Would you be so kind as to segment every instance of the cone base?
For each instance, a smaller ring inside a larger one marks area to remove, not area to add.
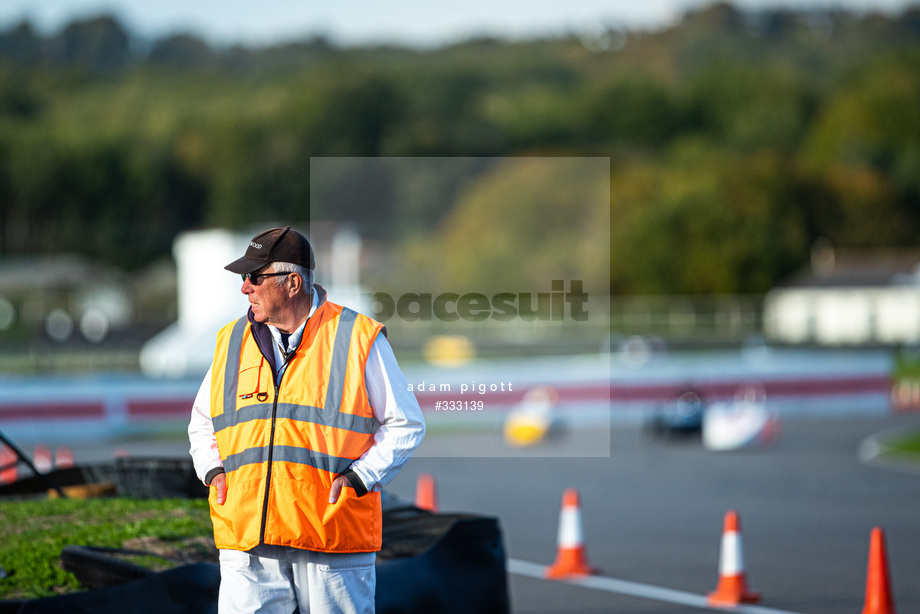
[[[762,597],[760,593],[748,590],[746,584],[744,576],[726,576],[721,578],[716,590],[708,595],[708,603],[711,605],[736,605],[742,603],[755,603],[760,601]]]
[[[572,576],[593,575],[597,570],[588,564],[583,550],[579,548],[570,550],[562,549],[558,552],[557,558],[553,565],[547,568],[545,572],[545,577],[549,579],[556,579],[568,576]]]
[[[707,601],[710,605],[716,605],[721,606],[726,605],[730,606],[742,603],[759,603],[762,599],[762,595],[759,593],[750,593],[750,592],[739,596],[733,595],[723,595],[715,593],[710,594]]]

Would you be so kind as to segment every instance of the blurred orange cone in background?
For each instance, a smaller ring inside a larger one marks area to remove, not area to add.
[[[52,468],[52,458],[50,449],[46,446],[40,444],[35,447],[33,455],[33,464],[36,470],[42,473],[48,473]]]
[[[0,444],[0,484],[6,484],[15,482],[17,478],[18,468],[17,464],[18,458],[15,452],[7,446]]]
[[[69,468],[73,466],[74,460],[73,453],[71,449],[65,446],[62,446],[57,448],[55,455],[55,468]]]
[[[720,556],[720,577],[716,590],[709,595],[708,599],[709,605],[736,605],[740,603],[748,603],[760,601],[761,595],[748,589],[746,585],[746,577],[740,528],[740,522],[737,512],[731,510],[725,515]]]
[[[869,556],[867,575],[865,601],[863,614],[895,614],[889,578],[884,530],[876,526],[871,532]]]
[[[435,479],[429,474],[420,474],[417,480],[417,488],[415,505],[419,508],[434,512],[438,511],[437,497]]]
[[[546,577],[550,579],[556,579],[571,575],[590,575],[597,571],[588,564],[584,541],[579,498],[578,492],[574,489],[567,489],[563,496],[558,532],[557,543],[558,547],[556,561],[546,569]]]

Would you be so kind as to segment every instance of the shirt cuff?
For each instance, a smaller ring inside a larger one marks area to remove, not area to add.
[[[219,466],[212,469],[207,472],[204,479],[204,484],[209,487],[213,479],[218,475],[226,472],[222,466]]]
[[[367,494],[368,490],[361,479],[356,472],[349,468],[340,474],[346,478],[354,489],[357,496],[360,497]]]

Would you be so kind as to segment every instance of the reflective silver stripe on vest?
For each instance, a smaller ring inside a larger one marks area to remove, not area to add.
[[[352,310],[343,307],[339,320],[333,347],[327,393],[324,405],[328,410],[340,411],[345,381],[345,375],[348,363],[348,357],[352,333],[357,314]]]
[[[286,462],[305,465],[337,474],[344,472],[354,461],[354,459],[336,457],[307,449],[298,447],[276,445],[273,449],[273,455],[272,462]],[[232,472],[246,465],[263,463],[268,461],[269,446],[246,449],[239,453],[231,455],[224,460],[223,465],[226,472]]]
[[[344,307],[340,316],[332,351],[329,379],[324,408],[286,403],[278,403],[276,417],[317,424],[363,434],[374,434],[381,424],[375,417],[364,417],[340,411],[347,369],[350,344],[357,313]],[[236,322],[230,336],[225,371],[223,412],[212,419],[215,432],[253,420],[271,419],[272,404],[256,404],[237,409],[238,374],[244,336],[248,321],[244,316]]]
[[[248,322],[245,316],[236,321],[232,330],[229,342],[226,362],[225,366],[224,387],[224,396],[223,413],[226,414],[230,409],[236,407],[238,384],[238,376],[241,358],[242,344],[246,326]]]
[[[276,417],[302,422],[318,424],[329,427],[342,429],[363,434],[375,434],[381,424],[375,418],[368,418],[348,413],[325,411],[321,408],[304,405],[299,405],[288,403],[278,403]],[[272,412],[272,404],[256,404],[241,408],[235,411],[225,412],[213,418],[213,423],[215,432],[238,425],[245,422],[262,419],[270,420]]]

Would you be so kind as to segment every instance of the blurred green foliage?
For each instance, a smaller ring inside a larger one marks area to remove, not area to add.
[[[610,30],[587,37],[572,36],[522,41],[475,39],[430,50],[380,46],[341,48],[320,37],[260,48],[215,48],[186,33],[141,45],[111,16],[77,21],[49,37],[37,34],[26,22],[0,32],[0,255],[77,250],[133,270],[167,254],[179,231],[209,225],[238,228],[267,220],[307,221],[309,216],[353,220],[365,237],[386,236],[410,258],[438,244],[439,269],[457,277],[492,274],[508,249],[546,267],[545,241],[592,271],[598,254],[588,246],[597,227],[590,211],[560,210],[558,198],[513,193],[490,173],[476,189],[442,192],[461,195],[448,207],[381,185],[353,186],[367,195],[338,206],[333,194],[310,207],[310,160],[316,156],[385,157],[603,156],[611,158],[609,278],[613,293],[712,293],[763,292],[807,262],[811,244],[821,236],[842,247],[895,247],[920,245],[920,8],[889,16],[840,11],[740,10],[723,2],[686,14],[678,24],[647,32]],[[503,240],[473,250],[471,233],[485,241],[500,230]],[[527,173],[537,162],[506,165],[510,174]],[[563,272],[574,264],[559,260]]]

